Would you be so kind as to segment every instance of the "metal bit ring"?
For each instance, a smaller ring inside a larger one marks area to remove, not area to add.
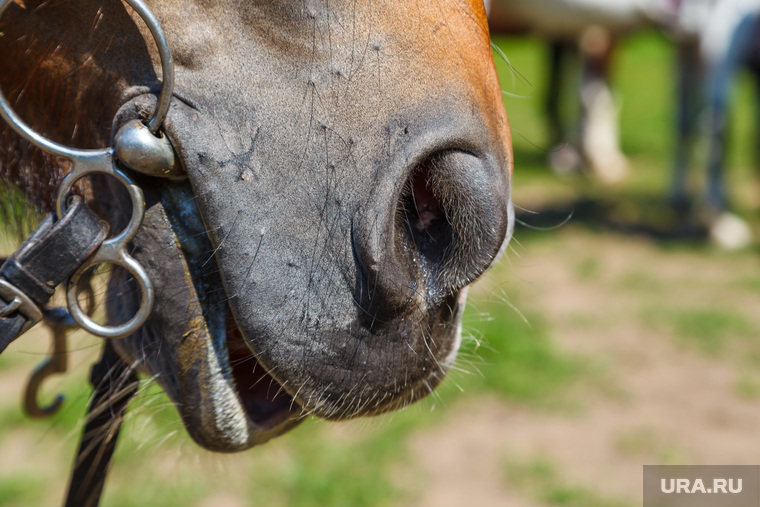
[[[126,174],[114,166],[112,152],[110,149],[105,153],[87,160],[75,160],[73,170],[65,176],[60,185],[56,202],[56,213],[59,218],[65,215],[67,198],[74,184],[83,177],[96,174],[110,176],[118,180],[124,187],[129,195],[132,207],[132,215],[129,223],[121,233],[104,241],[98,251],[111,248],[125,249],[128,243],[136,234],[142,222],[145,207],[143,191]],[[116,260],[115,254],[111,254],[112,257]]]
[[[99,250],[93,258],[84,264],[72,275],[67,286],[66,297],[70,315],[79,326],[91,333],[100,337],[108,339],[123,338],[132,334],[140,328],[147,320],[151,312],[154,300],[154,291],[148,275],[140,264],[132,257],[123,250],[119,249],[114,252],[119,254],[116,260],[109,255],[109,248],[102,254]],[[120,266],[130,272],[137,282],[140,290],[140,305],[138,311],[130,320],[123,324],[111,326],[106,326],[96,323],[80,306],[78,296],[78,286],[81,279],[91,268],[103,263],[107,263]]]
[[[117,179],[128,191],[132,206],[132,214],[129,224],[117,235],[104,241],[92,257],[76,270],[67,283],[67,305],[71,316],[78,325],[92,334],[105,338],[123,338],[137,331],[146,321],[152,309],[154,301],[154,292],[152,284],[147,274],[139,263],[127,253],[128,244],[137,233],[143,220],[145,203],[142,190],[136,185],[121,171],[113,166],[111,154],[104,156],[104,160],[94,159],[89,164],[83,163],[75,164],[74,168],[63,180],[60,188],[56,205],[59,216],[64,216],[66,197],[78,179],[91,174],[107,174]],[[121,266],[129,271],[135,278],[140,288],[141,300],[137,313],[126,323],[113,326],[105,326],[97,323],[82,309],[78,297],[77,290],[81,277],[94,266],[105,263]],[[111,170],[103,170],[107,166]]]

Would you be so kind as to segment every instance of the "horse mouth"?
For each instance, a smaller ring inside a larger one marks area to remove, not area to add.
[[[258,427],[266,431],[272,430],[294,418],[298,418],[302,411],[301,407],[273,376],[261,365],[256,356],[249,349],[232,315],[228,315],[227,326],[227,337],[228,357],[232,375],[240,401],[249,419]]]
[[[165,191],[162,201],[150,207],[146,213],[141,230],[133,241],[135,258],[142,264],[153,283],[156,297],[152,315],[141,331],[114,344],[122,356],[158,382],[176,406],[188,433],[199,445],[213,451],[228,452],[240,451],[263,443],[293,428],[305,418],[303,409],[261,363],[255,353],[250,349],[227,304],[229,299],[215,263],[209,257],[212,248],[187,189],[176,188]],[[123,321],[123,313],[135,306],[137,294],[121,273],[113,276],[109,284],[109,320]]]

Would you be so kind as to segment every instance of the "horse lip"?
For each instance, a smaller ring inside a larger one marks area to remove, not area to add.
[[[264,367],[256,353],[242,334],[230,310],[226,330],[226,341],[228,349],[228,359],[232,377],[236,385],[238,397],[245,408],[249,419],[260,428],[267,430],[274,429],[292,420],[300,422],[303,411],[299,403],[294,399],[268,370]]]
[[[229,359],[227,322],[234,323],[213,256],[213,250],[192,190],[187,181],[164,184],[151,195],[146,194],[146,201],[155,203],[154,217],[152,223],[144,223],[141,233],[144,248],[154,247],[149,255],[134,254],[145,267],[160,258],[149,274],[152,280],[164,277],[168,266],[173,266],[174,280],[167,279],[164,283],[155,283],[157,303],[171,301],[163,311],[170,313],[186,306],[193,317],[167,326],[168,318],[160,315],[161,309],[155,309],[148,325],[159,329],[162,355],[170,355],[169,365],[156,361],[146,367],[149,375],[157,375],[157,380],[177,405],[188,432],[202,447],[226,452],[246,449],[264,442],[289,430],[303,420],[301,407],[291,399],[285,407],[270,407],[271,413],[241,385],[242,368]],[[150,89],[139,87],[129,90],[124,104],[114,118],[114,132],[126,122],[152,109],[157,99]],[[174,144],[181,161],[181,136],[174,130],[176,118],[180,111],[196,116],[199,107],[191,99],[179,95],[176,89],[171,112],[163,128]],[[138,358],[141,348],[139,344],[125,354]],[[255,351],[250,350],[258,365],[253,370],[263,370]],[[172,247],[168,247],[166,238],[171,238]],[[261,394],[254,385],[253,392]]]
[[[300,406],[292,400],[266,407],[266,394],[254,389],[247,392],[240,389],[240,365],[231,360],[230,342],[227,331],[235,328],[226,300],[213,258],[208,258],[212,250],[201,221],[194,204],[189,185],[173,183],[163,190],[161,200],[147,210],[142,228],[134,241],[135,249],[134,256],[142,263],[155,285],[156,305],[145,331],[116,346],[134,359],[141,359],[148,374],[154,376],[175,403],[189,433],[198,444],[211,450],[227,452],[243,450],[262,443],[291,429],[303,419]]]

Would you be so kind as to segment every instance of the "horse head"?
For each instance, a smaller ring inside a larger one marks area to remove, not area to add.
[[[206,448],[228,451],[248,448],[288,430],[309,414],[330,420],[377,414],[410,404],[431,392],[442,380],[456,357],[467,289],[503,251],[512,229],[510,135],[491,52],[484,6],[477,0],[347,2],[340,0],[194,0],[151,0],[150,5],[168,36],[176,64],[174,98],[163,128],[188,179],[180,184],[141,178],[150,202],[161,204],[162,212],[147,220],[135,254],[154,274],[158,295],[152,318],[141,331],[116,343],[119,353],[158,381],[175,402],[192,437]],[[54,139],[76,145],[106,144],[122,124],[151,114],[160,86],[160,63],[149,33],[135,15],[117,0],[43,1],[23,0],[11,7],[0,24],[0,83],[26,121]],[[39,199],[49,199],[49,184],[65,170],[4,132],[0,165],[5,175]],[[130,313],[135,302],[127,281],[116,276],[109,292],[109,316],[117,320]],[[93,183],[101,209],[117,221],[124,208],[117,192]]]

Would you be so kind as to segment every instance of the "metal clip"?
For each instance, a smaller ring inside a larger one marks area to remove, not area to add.
[[[6,317],[17,311],[26,318],[26,322],[21,329],[21,333],[25,332],[37,323],[42,319],[42,312],[31,299],[13,285],[0,278],[0,296],[6,301],[10,301],[7,306],[0,311],[0,318]]]

